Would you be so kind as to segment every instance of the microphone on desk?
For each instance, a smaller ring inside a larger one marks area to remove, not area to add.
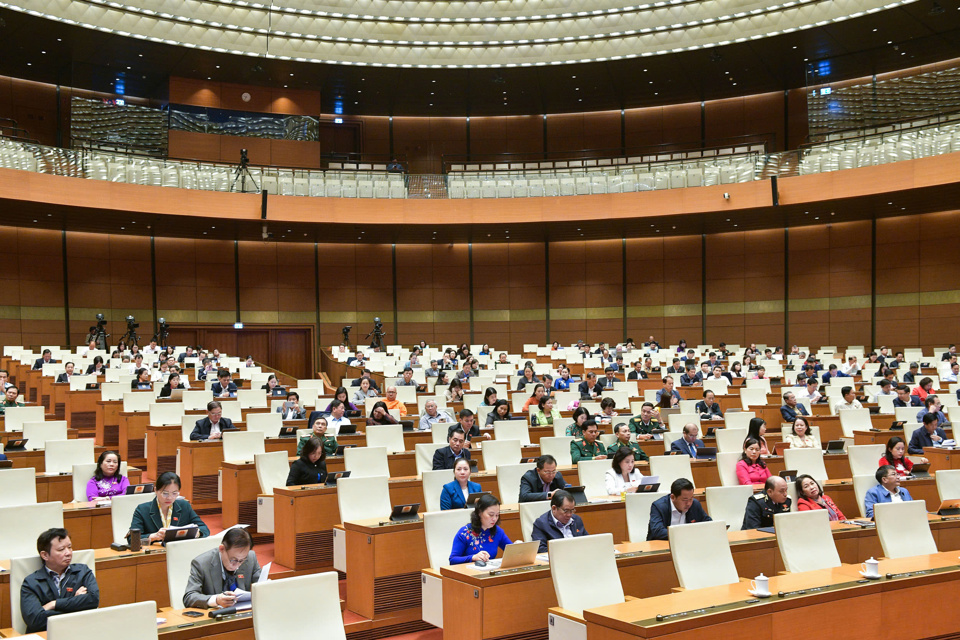
[[[228,607],[209,611],[207,615],[211,618],[216,619],[229,615],[237,614],[237,607],[235,606]]]

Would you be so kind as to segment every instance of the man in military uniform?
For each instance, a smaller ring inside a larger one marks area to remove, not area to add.
[[[614,433],[617,437],[617,441],[611,445],[607,452],[612,455],[617,449],[625,447],[629,449],[633,452],[636,461],[648,461],[649,459],[647,455],[636,441],[630,441],[631,432],[627,423],[619,423],[614,428]]]
[[[662,434],[655,434],[651,432],[655,429],[661,429],[662,427],[659,421],[654,418],[655,415],[654,406],[651,402],[644,402],[641,408],[640,416],[631,418],[628,426],[630,431],[636,434],[638,441],[655,440],[662,440]]]
[[[787,482],[779,476],[769,476],[765,482],[764,487],[764,494],[760,496],[751,496],[748,500],[742,525],[743,530],[774,526],[774,515],[789,512],[791,507],[791,501],[787,494]]]
[[[572,463],[575,464],[580,460],[603,459],[607,458],[606,451],[602,443],[598,441],[599,433],[599,429],[595,420],[589,419],[584,422],[582,426],[583,430],[583,436],[572,441],[571,444],[571,453]]]

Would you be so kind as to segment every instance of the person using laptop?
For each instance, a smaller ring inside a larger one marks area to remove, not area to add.
[[[668,527],[692,523],[712,521],[712,518],[705,513],[698,500],[694,498],[694,484],[687,478],[677,478],[671,485],[670,494],[659,498],[651,504],[646,540],[668,540]]]
[[[175,472],[169,471],[160,474],[155,483],[155,499],[138,505],[134,511],[130,527],[140,531],[146,544],[162,542],[168,527],[181,527],[195,523],[199,529],[199,537],[206,537],[210,535],[209,528],[193,509],[189,501],[180,497],[181,479]]]
[[[662,426],[660,421],[656,419],[657,415],[654,405],[650,402],[644,402],[641,407],[640,416],[635,416],[629,421],[628,425],[631,432],[635,434],[637,441],[658,440],[663,440],[662,433],[652,433],[653,430],[660,430]]]
[[[471,469],[468,458],[458,458],[454,466],[454,480],[442,487],[440,499],[441,510],[462,509],[467,507],[467,499],[471,493],[481,493],[482,489],[480,484],[470,481]]]
[[[542,501],[551,499],[556,491],[567,486],[562,476],[557,470],[557,461],[551,454],[543,454],[537,460],[535,469],[527,470],[520,479],[519,502],[527,502]]]
[[[741,529],[746,530],[773,526],[775,514],[790,512],[791,500],[788,495],[787,481],[779,476],[768,476],[763,486],[763,493],[751,496],[748,500]]]
[[[498,524],[500,513],[500,503],[497,498],[489,494],[485,494],[478,499],[472,512],[470,522],[459,530],[453,540],[449,561],[450,565],[474,562],[485,563],[496,556],[499,550],[503,549],[512,542],[503,530]]]
[[[233,430],[237,429],[229,418],[223,417],[222,405],[218,401],[214,400],[207,403],[207,417],[197,421],[194,429],[190,435],[190,441],[211,440],[221,439],[223,431]]]
[[[326,455],[335,455],[338,448],[338,444],[335,436],[327,436],[328,421],[326,417],[322,416],[318,416],[311,426],[312,431],[307,435],[300,437],[298,442],[297,455],[302,455],[302,450],[308,440],[314,437],[320,439],[322,445]]]
[[[128,478],[120,473],[121,464],[120,455],[116,451],[108,450],[100,454],[94,474],[88,481],[86,488],[86,499],[91,502],[104,499],[109,499],[117,495],[124,495],[127,488],[130,484]]]
[[[692,458],[696,459],[698,449],[704,447],[703,441],[698,438],[699,429],[695,423],[687,423],[683,428],[682,433],[682,437],[673,441],[671,445],[671,450],[689,455]]]
[[[180,383],[181,379],[179,374],[174,373],[170,375],[166,383],[161,389],[158,397],[163,398],[170,398],[172,394],[173,390],[180,389],[182,393],[183,388]]]
[[[736,473],[738,481],[740,485],[753,485],[758,488],[770,477],[771,473],[765,462],[760,455],[760,442],[754,438],[747,437],[743,444],[743,451],[736,465]]]
[[[809,415],[804,405],[798,402],[795,394],[791,390],[783,394],[784,405],[781,406],[780,411],[783,422],[791,423],[795,421],[798,416],[805,416]]]
[[[924,447],[940,447],[947,437],[943,429],[939,426],[938,417],[935,413],[928,413],[922,417],[922,427],[914,431],[908,446],[908,454],[921,455],[924,453]]]
[[[582,520],[576,513],[576,504],[572,495],[566,491],[561,489],[554,492],[550,502],[550,509],[535,520],[532,527],[531,541],[539,541],[538,553],[546,553],[548,549],[548,544],[550,540],[579,537],[589,535]]]
[[[930,394],[923,400],[924,408],[919,411],[917,415],[917,422],[922,423],[926,415],[933,414],[937,419],[937,427],[949,422],[943,412],[938,396],[934,394]]]
[[[238,389],[236,385],[232,380],[230,371],[226,369],[220,369],[217,374],[218,381],[211,384],[211,390],[214,397],[227,398],[232,398],[237,396]]]
[[[791,448],[813,448],[818,446],[816,441],[812,436],[812,431],[807,417],[803,416],[797,416],[796,420],[794,420],[790,431],[784,439],[784,442],[789,444]]]
[[[235,590],[251,591],[253,585],[260,579],[261,569],[253,548],[252,536],[244,528],[232,528],[226,531],[218,547],[202,553],[191,561],[190,571],[183,599],[183,606],[189,608],[220,608],[234,606],[236,602]]]
[[[287,486],[323,484],[328,476],[325,461],[326,455],[325,450],[320,438],[312,435],[303,445],[300,451],[300,456],[291,466],[285,484]]]
[[[724,416],[719,404],[715,400],[715,393],[708,389],[703,392],[703,400],[699,401],[696,406],[695,411],[700,414],[701,420],[723,420]]]
[[[867,491],[864,500],[866,518],[874,518],[874,506],[879,503],[902,502],[913,500],[907,489],[900,486],[901,476],[893,465],[883,464],[877,470],[875,476],[878,484]]]
[[[827,511],[831,522],[847,520],[843,513],[829,497],[823,493],[821,485],[813,477],[807,474],[801,474],[796,481],[796,487],[798,498],[797,507],[799,511],[823,509]]]
[[[448,469],[453,469],[458,459],[464,458],[469,461],[470,459],[470,452],[465,445],[466,441],[466,437],[465,433],[461,427],[454,425],[452,431],[448,432],[448,446],[437,449],[434,454],[432,466],[433,470]]]
[[[619,496],[625,493],[635,493],[638,486],[642,483],[643,475],[636,467],[636,459],[633,451],[627,447],[621,446],[616,448],[612,458],[611,467],[605,473],[604,481],[607,495],[614,495]]]
[[[135,379],[131,381],[131,391],[144,390],[151,390],[152,387],[150,371],[145,368],[136,369]]]
[[[926,458],[919,458],[916,460],[912,460],[905,455],[906,451],[906,444],[903,438],[896,436],[889,439],[886,445],[885,453],[878,462],[878,466],[889,465],[894,467],[900,477],[905,477],[909,476],[915,462],[918,463],[924,463],[928,462]]]
[[[99,589],[93,571],[83,563],[72,564],[73,552],[71,537],[65,528],[51,528],[41,533],[37,540],[37,549],[43,565],[23,580],[20,592],[20,612],[28,634],[46,631],[49,618],[57,615],[97,609],[100,601]]]

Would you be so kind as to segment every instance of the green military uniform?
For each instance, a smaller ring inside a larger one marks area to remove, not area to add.
[[[321,438],[323,450],[324,450],[326,456],[335,455],[338,445],[335,437],[326,435]],[[314,435],[310,435],[304,436],[299,439],[297,450],[297,456],[301,455],[304,444]]]
[[[625,445],[617,440],[607,449],[608,455],[613,456],[619,448],[626,447],[630,449],[634,454],[636,461],[648,461],[649,457],[643,450],[636,441],[631,441]]]
[[[630,419],[628,426],[631,432],[637,435],[652,435],[652,430],[657,429],[661,429],[662,427],[658,420],[652,419],[649,424],[644,424],[638,416]]]
[[[593,445],[589,444],[582,438],[577,438],[571,442],[571,453],[572,463],[575,464],[581,460],[589,460],[599,456],[606,456],[606,451],[599,439],[595,441]]]
[[[6,407],[21,407],[25,406],[24,404],[16,401],[12,402],[5,399],[0,404],[0,415],[4,415]]]

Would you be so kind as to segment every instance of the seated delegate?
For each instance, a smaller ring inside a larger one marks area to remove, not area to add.
[[[790,445],[790,448],[813,448],[818,446],[816,441],[812,436],[812,430],[806,417],[798,415],[791,428],[791,432],[786,435],[783,441]]]
[[[199,537],[206,537],[210,535],[208,527],[196,513],[188,501],[179,497],[181,485],[181,480],[175,472],[168,471],[161,474],[155,482],[156,499],[139,504],[134,511],[130,528],[141,532],[142,538],[146,544],[161,542],[168,527],[181,527],[196,523],[199,529]]]
[[[906,488],[900,487],[900,475],[892,465],[881,465],[875,475],[878,484],[867,491],[864,502],[866,518],[874,518],[874,506],[879,503],[902,502],[911,501],[912,497]]]
[[[219,546],[202,553],[191,561],[189,577],[183,599],[183,606],[190,608],[216,608],[233,606],[236,602],[235,591],[239,589],[249,592],[260,577],[261,569],[253,549],[253,542],[249,533],[243,528],[230,528],[224,535]]]
[[[457,460],[463,458],[470,461],[470,451],[466,448],[465,443],[466,436],[463,430],[454,424],[456,428],[448,432],[448,446],[437,449],[434,454],[432,465],[432,470],[449,469],[453,469]]]
[[[551,499],[550,510],[541,515],[534,521],[531,536],[531,541],[539,541],[539,552],[544,553],[548,551],[548,544],[549,540],[586,536],[588,533],[581,518],[575,514],[576,506],[573,496],[568,492],[562,489],[555,492]]]
[[[454,538],[449,559],[450,564],[462,564],[472,562],[480,562],[485,563],[496,556],[499,550],[512,542],[497,524],[500,514],[500,501],[495,497],[489,494],[481,497],[476,503],[471,516],[471,521],[457,532]]]
[[[557,470],[557,461],[551,454],[543,454],[536,460],[536,468],[529,470],[523,474],[520,481],[519,502],[529,502],[550,500],[556,491],[567,486],[566,482]]]
[[[72,564],[73,550],[69,532],[63,528],[51,528],[41,533],[37,541],[37,547],[43,566],[25,578],[20,589],[20,611],[28,633],[45,632],[49,617],[62,614],[97,609],[100,598],[99,589],[93,571],[84,564]]]
[[[635,453],[627,447],[619,447],[614,452],[610,469],[605,471],[605,487],[607,495],[620,495],[624,493],[635,493],[643,478],[642,473],[635,467]],[[625,430],[626,425],[622,425]]]
[[[760,443],[755,438],[747,437],[743,444],[743,451],[736,465],[736,473],[739,484],[744,485],[761,485],[772,475],[766,464],[760,456]]]
[[[790,512],[791,500],[788,496],[786,480],[778,476],[770,476],[765,480],[763,493],[748,498],[742,525],[742,530],[754,529],[773,526],[773,518],[776,514]]]
[[[117,452],[109,450],[104,452],[99,456],[94,474],[87,483],[86,494],[88,501],[94,501],[98,499],[109,498],[116,495],[123,495],[130,484],[128,478],[120,473],[121,460]]]
[[[650,516],[648,524],[647,540],[668,540],[668,527],[678,525],[709,521],[713,520],[704,511],[698,500],[694,498],[694,486],[691,481],[685,478],[679,478],[673,481],[669,495],[661,497],[651,504]]]
[[[303,447],[310,438],[317,437],[321,442],[326,455],[335,455],[338,447],[337,441],[335,437],[326,435],[327,429],[327,419],[321,415],[315,419],[312,425],[312,430],[309,434],[299,437],[297,451],[297,456],[301,455]]]
[[[910,475],[913,467],[914,462],[905,456],[906,446],[904,439],[895,435],[889,439],[887,443],[885,452],[878,462],[878,466],[890,465],[894,467],[900,477],[906,477]],[[926,461],[924,457],[920,459]]]
[[[193,430],[190,435],[190,441],[212,440],[221,439],[223,431],[237,430],[230,419],[222,416],[223,411],[221,403],[215,400],[207,403],[207,417],[197,421]]]
[[[325,459],[326,454],[320,439],[315,436],[309,439],[303,445],[300,456],[291,466],[285,484],[287,486],[321,484],[325,482],[327,474]]]
[[[453,469],[455,479],[442,487],[440,499],[440,510],[461,509],[467,507],[467,498],[472,493],[481,493],[482,489],[480,484],[470,481],[471,468],[468,460],[464,458],[458,458]]]
[[[797,506],[799,511],[825,509],[828,513],[830,521],[841,521],[846,519],[842,512],[829,497],[822,492],[822,488],[814,478],[806,474],[798,476],[796,484],[798,499]]]

